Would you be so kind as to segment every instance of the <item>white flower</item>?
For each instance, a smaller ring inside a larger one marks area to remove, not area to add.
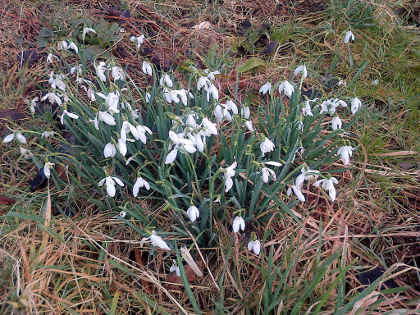
[[[227,192],[231,189],[233,185],[233,181],[232,178],[235,174],[235,170],[237,166],[237,162],[235,160],[230,166],[223,170],[224,171],[225,179],[225,192]]]
[[[67,111],[68,110],[63,110],[63,112],[61,116],[60,117],[60,121],[63,126],[64,122],[64,117],[67,116],[70,118],[74,119],[78,119],[79,117],[78,115]]]
[[[116,191],[115,184],[117,184],[122,187],[124,187],[124,183],[118,178],[113,176],[108,176],[99,181],[98,186],[101,187],[105,184],[104,183],[106,184],[106,188],[108,196],[113,197],[115,196]]]
[[[54,165],[54,163],[48,162],[47,161],[44,165],[43,170],[45,176],[49,179],[51,175],[51,169]]]
[[[108,142],[104,148],[104,156],[105,158],[114,157],[116,154],[116,149],[114,145],[115,144],[109,143]]]
[[[282,165],[281,163],[273,161],[267,161],[269,162],[264,162],[264,164],[278,167],[281,167]]]
[[[178,151],[176,148],[174,149],[170,152],[169,153],[166,158],[165,160],[165,164],[169,164],[173,162],[176,159]]]
[[[39,102],[39,97],[36,97],[32,99],[30,105],[30,109],[31,113],[35,113],[36,109],[35,108],[37,105],[38,100]]]
[[[216,135],[218,134],[217,129],[217,125],[209,120],[206,116],[202,121],[203,128],[202,132],[204,136]]]
[[[270,180],[270,176],[272,180],[272,181],[276,181],[276,173],[272,170],[270,168],[264,167],[261,171],[261,176],[262,180],[264,183],[268,183]]]
[[[264,95],[271,92],[271,88],[272,86],[270,82],[266,82],[265,84],[260,87],[259,92],[260,93],[262,93]]]
[[[29,150],[25,148],[21,147],[20,148],[20,152],[22,156],[26,159],[29,159],[33,157],[33,153]]]
[[[68,50],[72,50],[76,52],[77,54],[78,52],[78,48],[74,42],[70,41],[68,45]]]
[[[122,68],[117,66],[113,66],[111,69],[111,74],[113,78],[114,81],[121,80],[125,80],[125,74]]]
[[[209,69],[207,69],[203,72],[208,73],[207,77],[211,80],[214,80],[215,79],[215,75],[219,75],[221,73],[217,70],[212,72],[209,71]]]
[[[244,119],[249,119],[250,115],[250,108],[247,106],[245,106],[241,108],[241,117],[246,118]]]
[[[41,134],[41,138],[46,138],[50,137],[54,135],[54,131],[45,131]]]
[[[236,115],[238,114],[238,109],[236,105],[232,100],[228,100],[225,105],[226,109],[232,111],[233,114]]]
[[[344,39],[344,43],[346,43],[346,44],[350,42],[350,41],[354,41],[355,40],[355,36],[354,35],[351,31],[347,31],[345,34]]]
[[[249,241],[248,246],[248,250],[252,252],[256,255],[259,255],[261,248],[261,244],[259,240],[254,240],[256,241]]]
[[[150,76],[153,76],[153,71],[152,67],[150,63],[146,61],[143,61],[142,68],[143,73],[144,73]]]
[[[118,141],[118,148],[121,154],[121,155],[125,156],[127,152],[127,150],[126,139],[122,138],[119,138]]]
[[[82,74],[82,64],[79,64],[70,68],[70,74],[72,74],[77,73],[78,75]]]
[[[210,95],[213,99],[218,100],[219,96],[219,92],[215,85],[211,84],[208,90],[207,91],[207,100],[209,103],[210,99]]]
[[[275,145],[274,144],[271,140],[266,137],[264,141],[260,144],[260,149],[264,157],[265,153],[271,152],[275,149]]]
[[[351,101],[351,111],[353,115],[361,108],[362,104],[359,98],[353,98]]]
[[[247,127],[248,130],[252,132],[253,131],[255,130],[253,126],[253,124],[251,120],[247,121],[243,124]]]
[[[334,184],[338,184],[338,180],[334,177],[329,178],[331,179],[321,179],[314,183],[314,186],[318,188],[321,183],[323,189],[326,190],[328,190],[331,201],[335,201],[336,197],[336,191],[334,185]]]
[[[52,89],[54,89],[58,88],[63,91],[65,91],[66,87],[66,86],[62,79],[65,77],[62,75],[55,75],[54,72],[51,72],[50,74],[49,81],[48,81]]]
[[[210,86],[211,85],[211,81],[206,77],[200,77],[197,82],[197,90],[201,90],[203,87],[207,90]]]
[[[98,119],[101,121],[105,122],[107,125],[114,126],[116,125],[116,122],[113,116],[107,112],[99,111],[98,114]]]
[[[150,190],[150,186],[148,182],[141,177],[137,177],[136,181],[133,187],[133,196],[136,197],[137,197],[138,194],[140,189],[144,187],[146,190]]]
[[[145,97],[146,102],[149,103],[149,102],[151,98],[151,94],[148,92],[146,92]]]
[[[112,113],[119,113],[118,105],[119,103],[119,93],[117,90],[116,92],[112,92],[106,95],[105,95],[102,93],[96,93],[96,94],[106,100],[105,101],[105,102],[108,106],[108,110]]]
[[[299,200],[302,202],[305,202],[305,198],[302,192],[301,193],[301,188],[295,185],[293,185],[289,187],[287,191],[287,195],[290,196],[291,192],[293,191],[293,192],[298,199]]]
[[[96,32],[93,28],[85,27],[84,26],[82,33],[82,40],[85,41],[86,34],[90,33],[89,32],[97,34],[96,33]]]
[[[305,65],[301,65],[297,67],[294,72],[294,76],[297,76],[300,72],[302,75],[302,79],[305,79],[307,76],[307,69]]]
[[[352,155],[353,148],[350,146],[343,146],[339,148],[337,152],[341,157],[342,161],[343,161],[344,165],[349,165],[350,163],[350,158]]]
[[[311,110],[311,106],[310,105],[309,100],[307,100],[305,101],[305,105],[302,109],[302,112],[303,116],[313,116],[313,114]]]
[[[283,92],[284,92],[284,94],[290,98],[294,92],[294,88],[292,84],[291,85],[288,81],[284,81],[279,85],[278,90],[280,94]]]
[[[173,83],[169,75],[168,74],[164,74],[160,79],[159,84],[160,82],[160,86],[165,86],[169,88],[172,88],[173,87]]]
[[[136,130],[137,131],[136,135],[132,135],[137,139],[135,140],[139,140],[144,144],[146,144],[147,140],[146,136],[146,132],[150,134],[152,134],[152,131],[146,126],[141,125],[137,125]]]
[[[56,94],[52,92],[49,92],[41,98],[41,101],[43,101],[47,99],[48,97],[48,101],[52,104],[57,103],[58,105],[62,105],[62,101],[60,97]]]
[[[199,216],[199,212],[198,208],[193,205],[189,207],[187,211],[187,215],[191,221],[191,222],[195,222],[196,220]]]
[[[8,135],[3,139],[3,143],[7,143],[11,142],[16,136],[16,138],[20,143],[25,144],[27,143],[25,136],[20,132],[16,132]]]
[[[169,273],[175,272],[175,273],[177,277],[181,277],[181,274],[179,266],[177,266],[174,262],[171,266],[169,271],[171,272]]]
[[[158,247],[164,250],[170,250],[169,246],[167,244],[161,237],[157,235],[155,231],[153,230],[151,235],[150,238],[151,241],[153,246]]]
[[[49,53],[47,57],[47,63],[52,63],[54,60],[54,58],[58,60],[59,60],[59,58],[51,53]]]
[[[109,69],[107,67],[105,63],[106,62],[101,61],[101,63],[100,61],[97,67],[96,65],[96,73],[99,79],[104,82],[106,81],[105,71]]]
[[[136,36],[132,36],[130,37],[130,41],[135,42],[136,44],[136,49],[138,50],[140,48],[144,41],[145,36],[143,35],[141,35],[137,37]]]
[[[244,219],[240,216],[236,216],[234,219],[232,224],[233,232],[237,233],[240,230],[244,231],[245,229],[245,223]]]
[[[340,118],[338,117],[340,116],[335,116],[331,121],[333,131],[334,130],[341,129],[342,125],[342,122]]]

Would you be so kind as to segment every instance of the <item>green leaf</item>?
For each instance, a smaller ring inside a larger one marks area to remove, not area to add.
[[[265,61],[260,58],[256,57],[252,57],[238,67],[238,71],[239,73],[243,73],[251,71],[261,67],[265,67],[266,65]]]

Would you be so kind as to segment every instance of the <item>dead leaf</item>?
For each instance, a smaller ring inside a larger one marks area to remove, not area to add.
[[[373,292],[362,299],[356,302],[353,307],[352,311],[347,314],[348,315],[363,315],[368,314],[367,310],[370,305],[374,304],[377,300],[380,294],[379,292],[375,291],[373,291]]]
[[[205,22],[202,22],[192,27],[193,29],[200,30],[210,30],[212,27],[211,23],[207,21],[203,21]]]

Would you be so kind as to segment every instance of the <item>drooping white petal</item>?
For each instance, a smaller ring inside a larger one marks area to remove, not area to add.
[[[350,41],[354,41],[355,40],[355,36],[354,35],[351,31],[347,31],[345,34],[344,39],[344,43],[346,43],[346,44],[350,42]]]
[[[105,158],[114,157],[116,154],[116,149],[114,145],[115,144],[109,143],[108,142],[104,148],[104,156]]]
[[[125,156],[127,152],[127,148],[125,139],[121,138],[119,138],[118,141],[118,147],[121,154],[121,155]]]
[[[169,164],[173,162],[176,159],[178,151],[176,148],[172,150],[167,156],[165,160],[165,164]]]
[[[331,123],[332,125],[332,129],[334,130],[341,129],[342,125],[342,122],[340,118],[338,117],[340,116],[336,116],[332,119]]]
[[[107,125],[114,126],[116,125],[116,122],[113,116],[107,112],[98,111],[98,116],[99,120],[100,120],[106,123]]]
[[[51,169],[54,165],[54,163],[48,162],[47,161],[44,165],[43,170],[45,176],[49,179],[51,175]]]
[[[144,73],[150,76],[153,76],[153,71],[152,67],[150,63],[146,61],[143,61],[142,68],[143,73]]]
[[[272,152],[275,148],[275,146],[273,142],[269,139],[266,137],[264,141],[260,144],[260,149],[264,157],[265,153],[267,153]]]
[[[285,95],[290,98],[292,95],[294,91],[294,87],[293,86],[290,82],[286,81],[283,81],[279,86],[278,90],[280,94],[284,92]]]
[[[245,223],[244,219],[240,216],[236,216],[233,221],[232,228],[233,228],[233,232],[237,233],[240,230],[244,231],[245,229]]]
[[[105,178],[106,188],[108,196],[113,197],[115,196],[116,192],[115,183],[111,177],[112,176],[109,176]]]
[[[270,82],[266,82],[259,90],[259,93],[262,93],[264,95],[268,93],[269,92],[270,92],[272,86]]]
[[[296,76],[300,73],[302,74],[302,78],[305,79],[307,76],[307,69],[305,65],[301,65],[297,67],[294,72],[294,76]]]
[[[124,183],[117,177],[115,177],[113,176],[112,178],[119,186],[124,187]]]
[[[89,32],[94,33],[96,34],[96,31],[92,28],[88,27],[84,27],[82,33],[82,40],[85,41],[86,34],[91,33]]]
[[[16,134],[12,133],[10,134],[5,137],[4,136],[3,143],[8,143],[12,141],[13,141],[13,140],[15,136],[15,135]]]
[[[153,246],[158,247],[164,250],[170,250],[169,246],[167,244],[161,237],[157,235],[155,231],[153,229],[151,237],[150,238],[151,241]]]
[[[114,80],[114,81],[121,80],[125,80],[126,75],[125,74],[122,68],[117,66],[113,66],[111,69],[111,74]]]
[[[196,220],[199,216],[199,212],[198,208],[193,205],[189,207],[187,211],[187,215],[191,221],[191,222],[195,222]]]
[[[361,108],[362,104],[359,98],[356,97],[351,100],[351,111],[353,115]]]

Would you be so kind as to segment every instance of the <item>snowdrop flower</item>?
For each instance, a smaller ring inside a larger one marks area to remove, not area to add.
[[[27,143],[26,139],[21,132],[18,132],[7,135],[3,140],[3,143],[8,143],[12,141],[16,136],[16,138],[20,143],[25,144]]]
[[[63,126],[64,122],[64,117],[67,116],[70,118],[74,119],[78,119],[79,117],[78,115],[67,111],[68,110],[63,110],[63,112],[61,116],[60,117],[60,121]]]
[[[48,81],[51,87],[51,88],[55,89],[58,88],[64,92],[66,88],[66,86],[62,79],[64,77],[61,75],[55,75],[53,71],[50,74],[49,81]]]
[[[345,34],[344,39],[344,43],[347,44],[351,41],[354,41],[355,40],[355,36],[354,35],[351,31],[347,31]]]
[[[200,77],[197,82],[197,90],[201,90],[203,87],[207,90],[210,86],[211,85],[211,81],[206,77]]]
[[[244,124],[247,129],[252,132],[253,131],[255,130],[253,126],[253,125],[252,121],[248,120],[250,121],[246,121]]]
[[[47,57],[47,63],[53,63],[54,59],[54,58],[58,60],[59,60],[59,58],[51,53],[49,53]]]
[[[302,109],[302,112],[303,116],[313,116],[313,114],[311,110],[311,106],[310,105],[309,100],[307,100],[305,101],[305,105]]]
[[[260,93],[264,95],[271,92],[271,88],[272,86],[270,82],[266,82],[265,84],[260,87],[259,92]]]
[[[338,106],[345,107],[347,107],[347,103],[342,100],[335,98],[337,99],[329,99],[321,103],[321,109],[320,114],[324,113],[328,113],[330,115],[334,115]]]
[[[235,170],[237,166],[237,162],[235,160],[230,166],[225,169],[224,168],[225,182],[225,192],[227,192],[232,188],[233,184],[232,176],[233,178],[235,174]]]
[[[207,100],[209,103],[210,99],[210,95],[213,99],[218,100],[219,96],[219,92],[215,85],[213,84],[212,83],[207,91]]]
[[[338,184],[338,180],[334,177],[329,178],[331,179],[321,179],[314,183],[314,186],[317,187],[321,186],[324,190],[328,190],[329,196],[331,200],[331,201],[335,201],[336,197],[336,191],[334,185],[334,184]]]
[[[78,52],[78,48],[74,42],[70,41],[68,45],[68,49],[66,50],[72,50],[76,52],[77,54]]]
[[[142,68],[143,73],[144,73],[150,76],[153,76],[153,71],[152,67],[150,63],[146,61],[143,61]]]
[[[112,113],[119,113],[118,105],[119,103],[119,93],[117,90],[116,92],[112,92],[106,95],[105,95],[102,93],[95,93],[99,96],[104,99],[105,99],[105,102],[108,106],[108,110]]]
[[[170,151],[165,160],[165,164],[170,164],[176,159],[178,151],[177,148],[176,148],[171,151]]]
[[[292,84],[291,85],[288,81],[284,81],[279,85],[278,90],[280,94],[284,92],[285,95],[290,98],[294,92],[294,88]]]
[[[119,151],[121,154],[121,155],[125,156],[127,152],[127,150],[126,139],[122,138],[119,138],[118,141],[118,147]]]
[[[199,212],[198,208],[193,205],[189,207],[187,211],[187,215],[191,221],[191,222],[195,222],[196,220],[199,216]]]
[[[259,240],[255,240],[253,241],[249,241],[248,244],[248,250],[252,252],[256,255],[258,256],[260,252],[261,248],[261,244]]]
[[[150,190],[150,186],[148,182],[141,177],[137,177],[136,181],[133,187],[133,196],[136,197],[137,197],[138,194],[140,189],[144,187],[146,190]]]
[[[265,139],[260,145],[260,149],[264,157],[265,153],[267,153],[272,152],[275,148],[275,146],[273,142],[269,139],[266,136]]]
[[[267,161],[269,162],[264,162],[264,164],[278,167],[281,167],[282,165],[281,163],[273,161]]]
[[[114,145],[115,144],[109,143],[108,142],[104,148],[104,156],[105,158],[114,157],[116,154],[116,149]]]
[[[51,169],[55,164],[50,162],[46,162],[44,165],[43,170],[45,176],[49,179],[51,175]]]
[[[245,223],[244,219],[240,216],[236,216],[234,219],[232,224],[233,232],[237,233],[240,230],[244,231],[245,229]]]
[[[206,117],[202,119],[202,134],[205,136],[217,135],[218,133],[216,124],[212,122]]]
[[[89,99],[93,102],[94,101],[96,101],[95,92],[92,87],[89,87],[87,91],[87,95]]]
[[[122,68],[117,66],[113,66],[111,69],[111,74],[113,78],[114,81],[121,80],[125,80],[125,74]]]
[[[136,130],[137,132],[134,136],[136,140],[140,140],[143,144],[146,144],[147,140],[146,135],[146,133],[152,134],[152,132],[147,126],[141,125],[137,125]]]
[[[41,134],[41,138],[46,138],[50,137],[54,135],[54,131],[45,131]]]
[[[353,148],[350,146],[343,146],[339,148],[337,152],[341,157],[342,161],[343,161],[344,165],[349,165],[350,163],[350,158],[352,155]]]
[[[170,250],[169,246],[167,244],[161,237],[157,235],[155,231],[153,230],[151,235],[150,238],[151,242],[153,246],[158,247],[161,249],[166,250]]]
[[[146,102],[149,103],[151,99],[151,94],[148,92],[146,92],[145,97]]]
[[[305,202],[305,198],[301,190],[301,187],[297,187],[296,185],[292,185],[288,188],[287,193],[287,195],[290,196],[292,191],[298,199],[299,200],[302,202]]]
[[[241,117],[246,118],[244,119],[249,119],[250,115],[250,108],[247,106],[245,106],[241,108]]]
[[[272,181],[276,181],[276,173],[272,170],[270,168],[264,167],[261,171],[261,176],[262,180],[264,183],[268,183],[270,180],[270,176],[272,180]]]
[[[169,75],[168,74],[164,74],[160,79],[159,84],[160,82],[160,86],[165,86],[169,88],[172,88],[173,87],[173,83]]]
[[[58,43],[58,49],[61,50],[67,50],[68,48],[68,46],[67,41],[63,40],[59,42]]]
[[[307,76],[307,69],[305,65],[301,65],[297,67],[294,72],[294,76],[297,76],[300,72],[302,75],[302,80],[304,80]]]
[[[340,116],[335,116],[331,121],[333,131],[334,130],[341,129],[342,125],[342,122],[340,118],[338,117]]]
[[[114,197],[116,193],[116,190],[115,185],[117,184],[122,187],[124,187],[124,183],[118,178],[113,176],[108,176],[99,181],[98,186],[101,187],[105,184],[106,186],[107,193],[109,197]]]
[[[82,40],[85,41],[86,34],[91,33],[89,32],[96,34],[96,32],[93,28],[85,27],[84,26],[82,33]]]
[[[137,37],[135,36],[131,36],[130,39],[131,42],[135,42],[137,51],[141,46],[143,44],[145,36],[143,35],[141,35]]]
[[[226,109],[230,110],[235,115],[239,114],[238,113],[238,109],[236,105],[232,100],[228,100],[225,105]]]
[[[35,113],[36,109],[35,108],[37,105],[38,100],[39,102],[39,97],[36,97],[32,99],[30,105],[30,109],[31,113]]]
[[[207,73],[207,77],[211,80],[214,80],[215,79],[215,75],[219,75],[221,73],[217,70],[212,72],[209,71],[209,69],[207,69],[203,72]]]
[[[26,159],[29,159],[33,157],[33,153],[29,150],[23,147],[20,147],[20,152],[22,156]]]
[[[96,74],[101,81],[105,82],[106,80],[105,71],[108,70],[108,69],[105,62],[101,61],[101,63],[100,61],[97,67],[96,65]]]
[[[116,122],[113,116],[107,112],[99,111],[98,114],[98,119],[103,122],[110,126],[115,126],[116,124]]]
[[[353,115],[361,108],[362,104],[359,98],[356,97],[351,100],[351,111]]]
[[[169,271],[171,272],[169,273],[175,272],[175,273],[177,277],[181,277],[181,274],[179,266],[177,266],[174,262],[171,266]]]
[[[79,76],[82,72],[82,64],[79,64],[70,68],[70,74],[74,75],[72,74],[77,73]]]
[[[56,93],[50,92],[41,98],[41,101],[45,101],[47,99],[52,104],[57,103],[58,105],[62,105],[62,103],[63,103],[61,99]]]

